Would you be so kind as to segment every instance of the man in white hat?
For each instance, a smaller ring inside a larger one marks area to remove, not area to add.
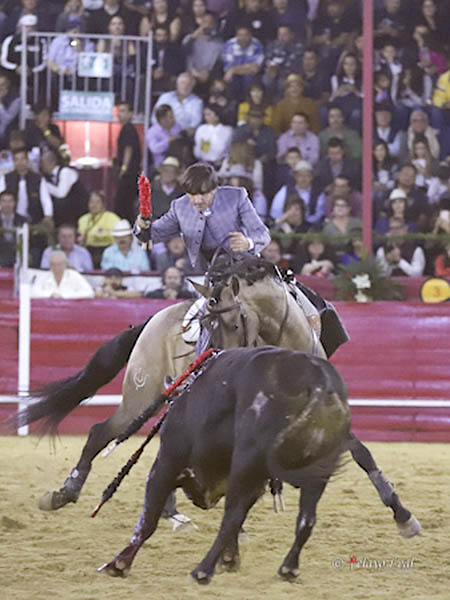
[[[133,238],[133,231],[128,220],[122,219],[114,225],[112,232],[114,243],[105,249],[101,261],[101,269],[105,271],[112,268],[117,268],[125,272],[137,273],[141,271],[150,270],[150,264],[146,252],[137,244]]]
[[[183,190],[179,183],[180,165],[179,160],[175,157],[168,155],[158,167],[159,175],[152,182],[152,198],[153,214],[154,218],[158,218],[168,211],[173,200],[177,198],[183,194]]]

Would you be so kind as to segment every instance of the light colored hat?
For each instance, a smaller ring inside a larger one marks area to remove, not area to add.
[[[169,167],[173,167],[179,170],[180,166],[179,160],[175,157],[169,156],[164,159],[164,160],[159,166],[159,168],[168,166]]]
[[[389,197],[389,201],[390,200],[400,199],[398,198],[406,199],[407,198],[407,194],[401,189],[400,188],[396,188],[390,193]]]
[[[307,170],[308,171],[313,171],[313,167],[312,166],[309,162],[304,160],[300,160],[295,164],[294,168],[294,172]]]
[[[130,235],[134,232],[133,231],[130,224],[128,220],[124,219],[119,220],[121,221],[116,222],[111,233],[115,237],[121,237],[125,236]]]
[[[18,27],[31,26],[35,26],[37,23],[37,19],[36,15],[30,14],[26,15],[23,15],[19,20],[17,24]]]

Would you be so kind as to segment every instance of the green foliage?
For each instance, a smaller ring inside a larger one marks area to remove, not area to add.
[[[341,300],[364,302],[382,300],[401,300],[403,297],[400,285],[388,277],[383,274],[380,266],[374,259],[366,258],[360,261],[353,261],[349,264],[340,266],[340,272],[334,280],[337,292],[336,299]]]

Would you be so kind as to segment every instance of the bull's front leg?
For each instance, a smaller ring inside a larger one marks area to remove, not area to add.
[[[123,577],[127,576],[137,552],[144,543],[155,531],[166,501],[170,493],[175,489],[177,476],[185,465],[178,466],[172,461],[161,459],[160,452],[151,469],[147,479],[144,504],[143,509],[136,526],[134,534],[129,543],[112,561],[101,566],[97,571],[104,572],[115,577]]]
[[[291,582],[295,580],[299,574],[299,556],[302,548],[310,536],[316,520],[316,510],[317,504],[325,488],[327,481],[322,484],[318,484],[314,487],[303,487],[301,491],[300,500],[300,509],[296,524],[296,534],[294,543],[284,560],[277,573],[284,579]]]

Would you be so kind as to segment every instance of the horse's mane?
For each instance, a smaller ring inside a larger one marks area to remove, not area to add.
[[[244,253],[246,254],[240,254],[233,260],[227,255],[220,255],[211,266],[209,272],[209,278],[213,286],[213,295],[218,297],[229,280],[233,276],[246,281],[250,286],[268,276],[275,278],[279,278],[279,273],[273,264],[263,258]]]

